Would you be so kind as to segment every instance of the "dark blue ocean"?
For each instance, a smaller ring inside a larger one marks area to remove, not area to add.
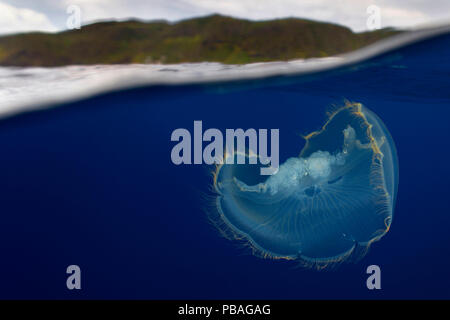
[[[108,93],[45,110],[24,113],[0,120],[0,213],[0,298],[85,299],[395,299],[417,298],[434,299],[450,299],[450,35],[446,34],[413,44],[354,65],[309,76],[275,77],[249,81],[176,86],[149,86]],[[170,156],[174,143],[169,140],[174,129],[183,128],[193,131],[193,120],[202,120],[204,128],[280,128],[280,162],[298,154],[304,145],[301,135],[319,129],[326,119],[326,113],[346,100],[360,102],[378,115],[389,130],[397,148],[399,160],[399,186],[396,206],[390,231],[358,263],[345,263],[331,270],[319,271],[300,268],[296,262],[261,259],[240,243],[224,239],[208,219],[213,196],[211,171],[215,168],[207,165],[173,165]],[[82,290],[66,289],[66,267],[73,264],[80,265],[82,272]],[[373,263],[381,267],[381,290],[368,290],[366,268]]]

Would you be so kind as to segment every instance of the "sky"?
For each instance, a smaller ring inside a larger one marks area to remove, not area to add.
[[[5,34],[30,31],[44,31],[53,32],[67,29],[67,22],[69,15],[66,9],[73,4],[81,9],[81,23],[85,24],[100,20],[124,20],[131,17],[147,20],[163,19],[173,21],[215,13],[254,20],[293,17],[305,18],[341,24],[346,26],[357,32],[368,30],[367,21],[370,15],[367,11],[368,6],[375,5],[380,9],[380,19],[381,27],[395,27],[404,28],[427,24],[446,22],[450,21],[450,0],[0,0],[0,34]]]

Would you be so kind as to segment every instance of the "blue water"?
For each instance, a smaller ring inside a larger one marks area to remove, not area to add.
[[[450,199],[449,194],[450,158],[450,35],[444,35],[402,48],[356,65],[307,77],[277,77],[238,83],[215,83],[199,85],[145,87],[110,93],[47,110],[22,114],[0,121],[0,178],[1,212],[0,233],[0,298],[107,298],[172,299],[223,298],[284,299],[359,298],[380,299],[405,298],[450,298]],[[396,208],[390,230],[361,261],[322,272],[299,268],[295,262],[267,260],[256,257],[240,243],[224,239],[209,221],[207,211],[211,209],[212,167],[207,165],[175,166],[170,159],[172,131],[177,128],[193,129],[193,120],[202,120],[204,128],[280,128],[280,162],[299,154],[304,142],[299,136],[321,128],[332,105],[342,105],[345,99],[362,103],[377,114],[389,129],[398,150],[400,178]],[[66,290],[66,266],[78,264],[82,270],[82,291]],[[366,287],[366,267],[372,264],[380,265],[382,274],[382,290],[369,291]]]

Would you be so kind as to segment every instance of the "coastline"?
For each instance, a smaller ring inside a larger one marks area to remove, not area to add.
[[[450,33],[450,24],[440,26],[421,28],[400,34],[346,54],[331,57],[286,61],[254,63],[242,65],[227,65],[219,63],[188,63],[168,65],[152,64],[75,66],[44,68],[0,67],[0,85],[5,89],[0,89],[0,97],[3,101],[0,107],[0,118],[11,116],[19,113],[53,107],[59,104],[67,103],[114,91],[157,85],[190,85],[215,83],[250,82],[279,77],[295,78],[347,67],[369,60],[415,43]],[[10,85],[15,81],[16,86]]]

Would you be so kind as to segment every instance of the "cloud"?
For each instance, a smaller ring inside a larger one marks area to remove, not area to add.
[[[18,8],[8,4],[0,2],[0,33],[2,34],[29,31],[56,31],[57,29],[49,20],[44,14],[25,8]]]
[[[371,4],[380,7],[382,27],[393,26],[401,27],[412,26],[432,21],[432,17],[428,16],[425,12],[420,11],[409,6],[406,1],[368,0],[279,0],[275,1],[271,0],[229,0],[225,1],[205,0],[181,0],[194,7],[201,8],[201,10],[208,13],[217,11],[222,13],[244,18],[257,19],[269,19],[295,16],[324,21],[332,22],[348,26],[356,31],[362,31],[366,30],[368,16],[367,9]],[[447,3],[446,7],[450,7]]]
[[[382,27],[393,26],[401,27],[410,26],[431,22],[437,12],[427,8],[422,0],[277,0],[149,0],[145,1],[141,0],[64,0],[64,4],[76,4],[82,8],[84,21],[115,18],[122,19],[133,17],[144,19],[161,19],[176,20],[201,15],[216,13],[255,20],[291,17],[299,17],[341,24],[347,26],[356,31],[365,31],[368,17],[367,6],[376,5],[380,7]],[[438,5],[450,9],[450,2],[441,0],[435,0]]]
[[[48,29],[52,25],[49,20],[61,30],[66,28],[67,13],[66,8],[70,5],[78,5],[82,11],[82,19],[84,23],[100,20],[108,20],[113,19],[122,20],[134,17],[146,20],[163,19],[174,21],[207,14],[216,13],[254,20],[293,17],[305,18],[336,23],[347,26],[356,31],[365,31],[368,17],[367,7],[373,4],[381,8],[381,26],[408,27],[432,22],[438,19],[448,19],[450,15],[450,0],[433,0],[433,5],[427,0],[58,0],[0,0],[1,2],[33,10],[35,14],[39,15],[38,11],[46,14],[49,19],[45,20],[45,16],[41,16],[44,20],[41,24],[40,30],[47,24]],[[4,10],[0,10],[0,25],[8,25],[3,18]],[[14,29],[13,25],[8,29]]]
[[[388,26],[390,25],[394,25],[398,27],[408,27],[414,25],[418,25],[428,23],[432,20],[429,16],[420,11],[412,9],[408,10],[409,9],[403,9],[392,7],[381,7],[381,14],[382,20],[384,25]]]

